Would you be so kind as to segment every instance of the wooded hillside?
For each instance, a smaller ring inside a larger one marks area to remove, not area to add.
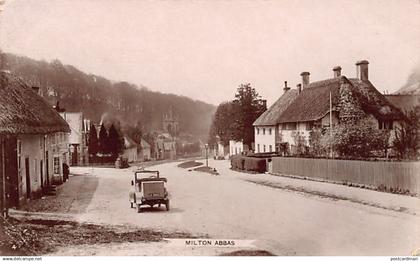
[[[85,73],[70,65],[63,65],[58,59],[50,62],[36,60],[11,54],[3,54],[6,62],[1,63],[3,68],[21,77],[29,83],[39,86],[44,97],[52,97],[56,95],[60,101],[60,107],[64,107],[68,111],[82,111],[88,119],[99,122],[103,114],[107,113],[117,117],[123,124],[142,126],[144,131],[154,131],[162,128],[161,122],[164,114],[168,114],[171,109],[179,118],[180,131],[198,136],[204,136],[208,134],[212,116],[215,110],[214,106],[200,101],[196,101],[187,97],[152,91],[143,86],[139,87],[133,84],[125,82],[113,82],[103,77]]]

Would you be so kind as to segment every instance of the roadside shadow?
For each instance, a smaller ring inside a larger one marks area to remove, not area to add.
[[[177,208],[170,208],[170,209],[168,212],[163,204],[160,208],[156,207],[151,208],[151,207],[142,206],[141,209],[141,213],[169,213],[167,214],[176,213],[180,213],[184,212],[184,210]]]

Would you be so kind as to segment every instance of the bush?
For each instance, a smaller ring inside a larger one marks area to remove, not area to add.
[[[236,155],[231,157],[231,163],[232,169],[242,170],[258,172],[259,173],[264,173],[266,170],[266,159],[264,158],[259,158]]]

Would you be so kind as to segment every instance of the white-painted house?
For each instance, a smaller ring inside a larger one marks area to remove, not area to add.
[[[354,119],[367,118],[372,125],[379,129],[392,129],[404,119],[402,112],[387,100],[373,85],[368,78],[368,61],[356,62],[357,78],[348,78],[341,75],[341,66],[333,67],[334,77],[329,79],[310,83],[309,78],[309,72],[301,72],[302,82],[295,90],[290,90],[286,82],[283,95],[265,112],[254,122],[255,134],[255,151],[260,153],[278,151],[284,146],[293,151],[296,144],[297,137],[303,138],[305,145],[309,145],[309,139],[310,131],[315,127],[327,127],[336,125],[348,119]],[[391,138],[394,132],[391,131]]]

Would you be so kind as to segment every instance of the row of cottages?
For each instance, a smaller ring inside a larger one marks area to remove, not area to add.
[[[151,158],[151,147],[149,143],[148,143],[143,139],[141,139],[140,143],[135,142],[135,141],[128,136],[124,134],[124,146],[123,157],[127,158],[129,163],[130,162],[134,162],[149,161]]]
[[[42,195],[43,191],[47,191],[54,183],[63,183],[63,163],[68,164],[68,134],[70,130],[68,125],[52,107],[37,93],[40,88],[31,88],[19,78],[7,72],[1,71],[0,76],[0,166],[1,195],[2,210],[19,206],[28,200]]]
[[[295,143],[294,136],[298,133],[305,137],[305,142],[309,147],[309,133],[315,127],[330,127],[330,120],[333,126],[349,118],[359,119],[366,116],[373,125],[380,129],[395,129],[399,122],[405,119],[401,111],[388,101],[374,86],[369,80],[368,69],[368,61],[364,60],[356,63],[357,78],[348,78],[341,74],[341,66],[333,67],[333,78],[314,82],[310,82],[310,72],[301,72],[302,82],[293,90],[285,84],[283,95],[266,111],[254,122],[255,134],[255,149],[256,153],[273,152],[278,152],[289,150],[293,152]]]

